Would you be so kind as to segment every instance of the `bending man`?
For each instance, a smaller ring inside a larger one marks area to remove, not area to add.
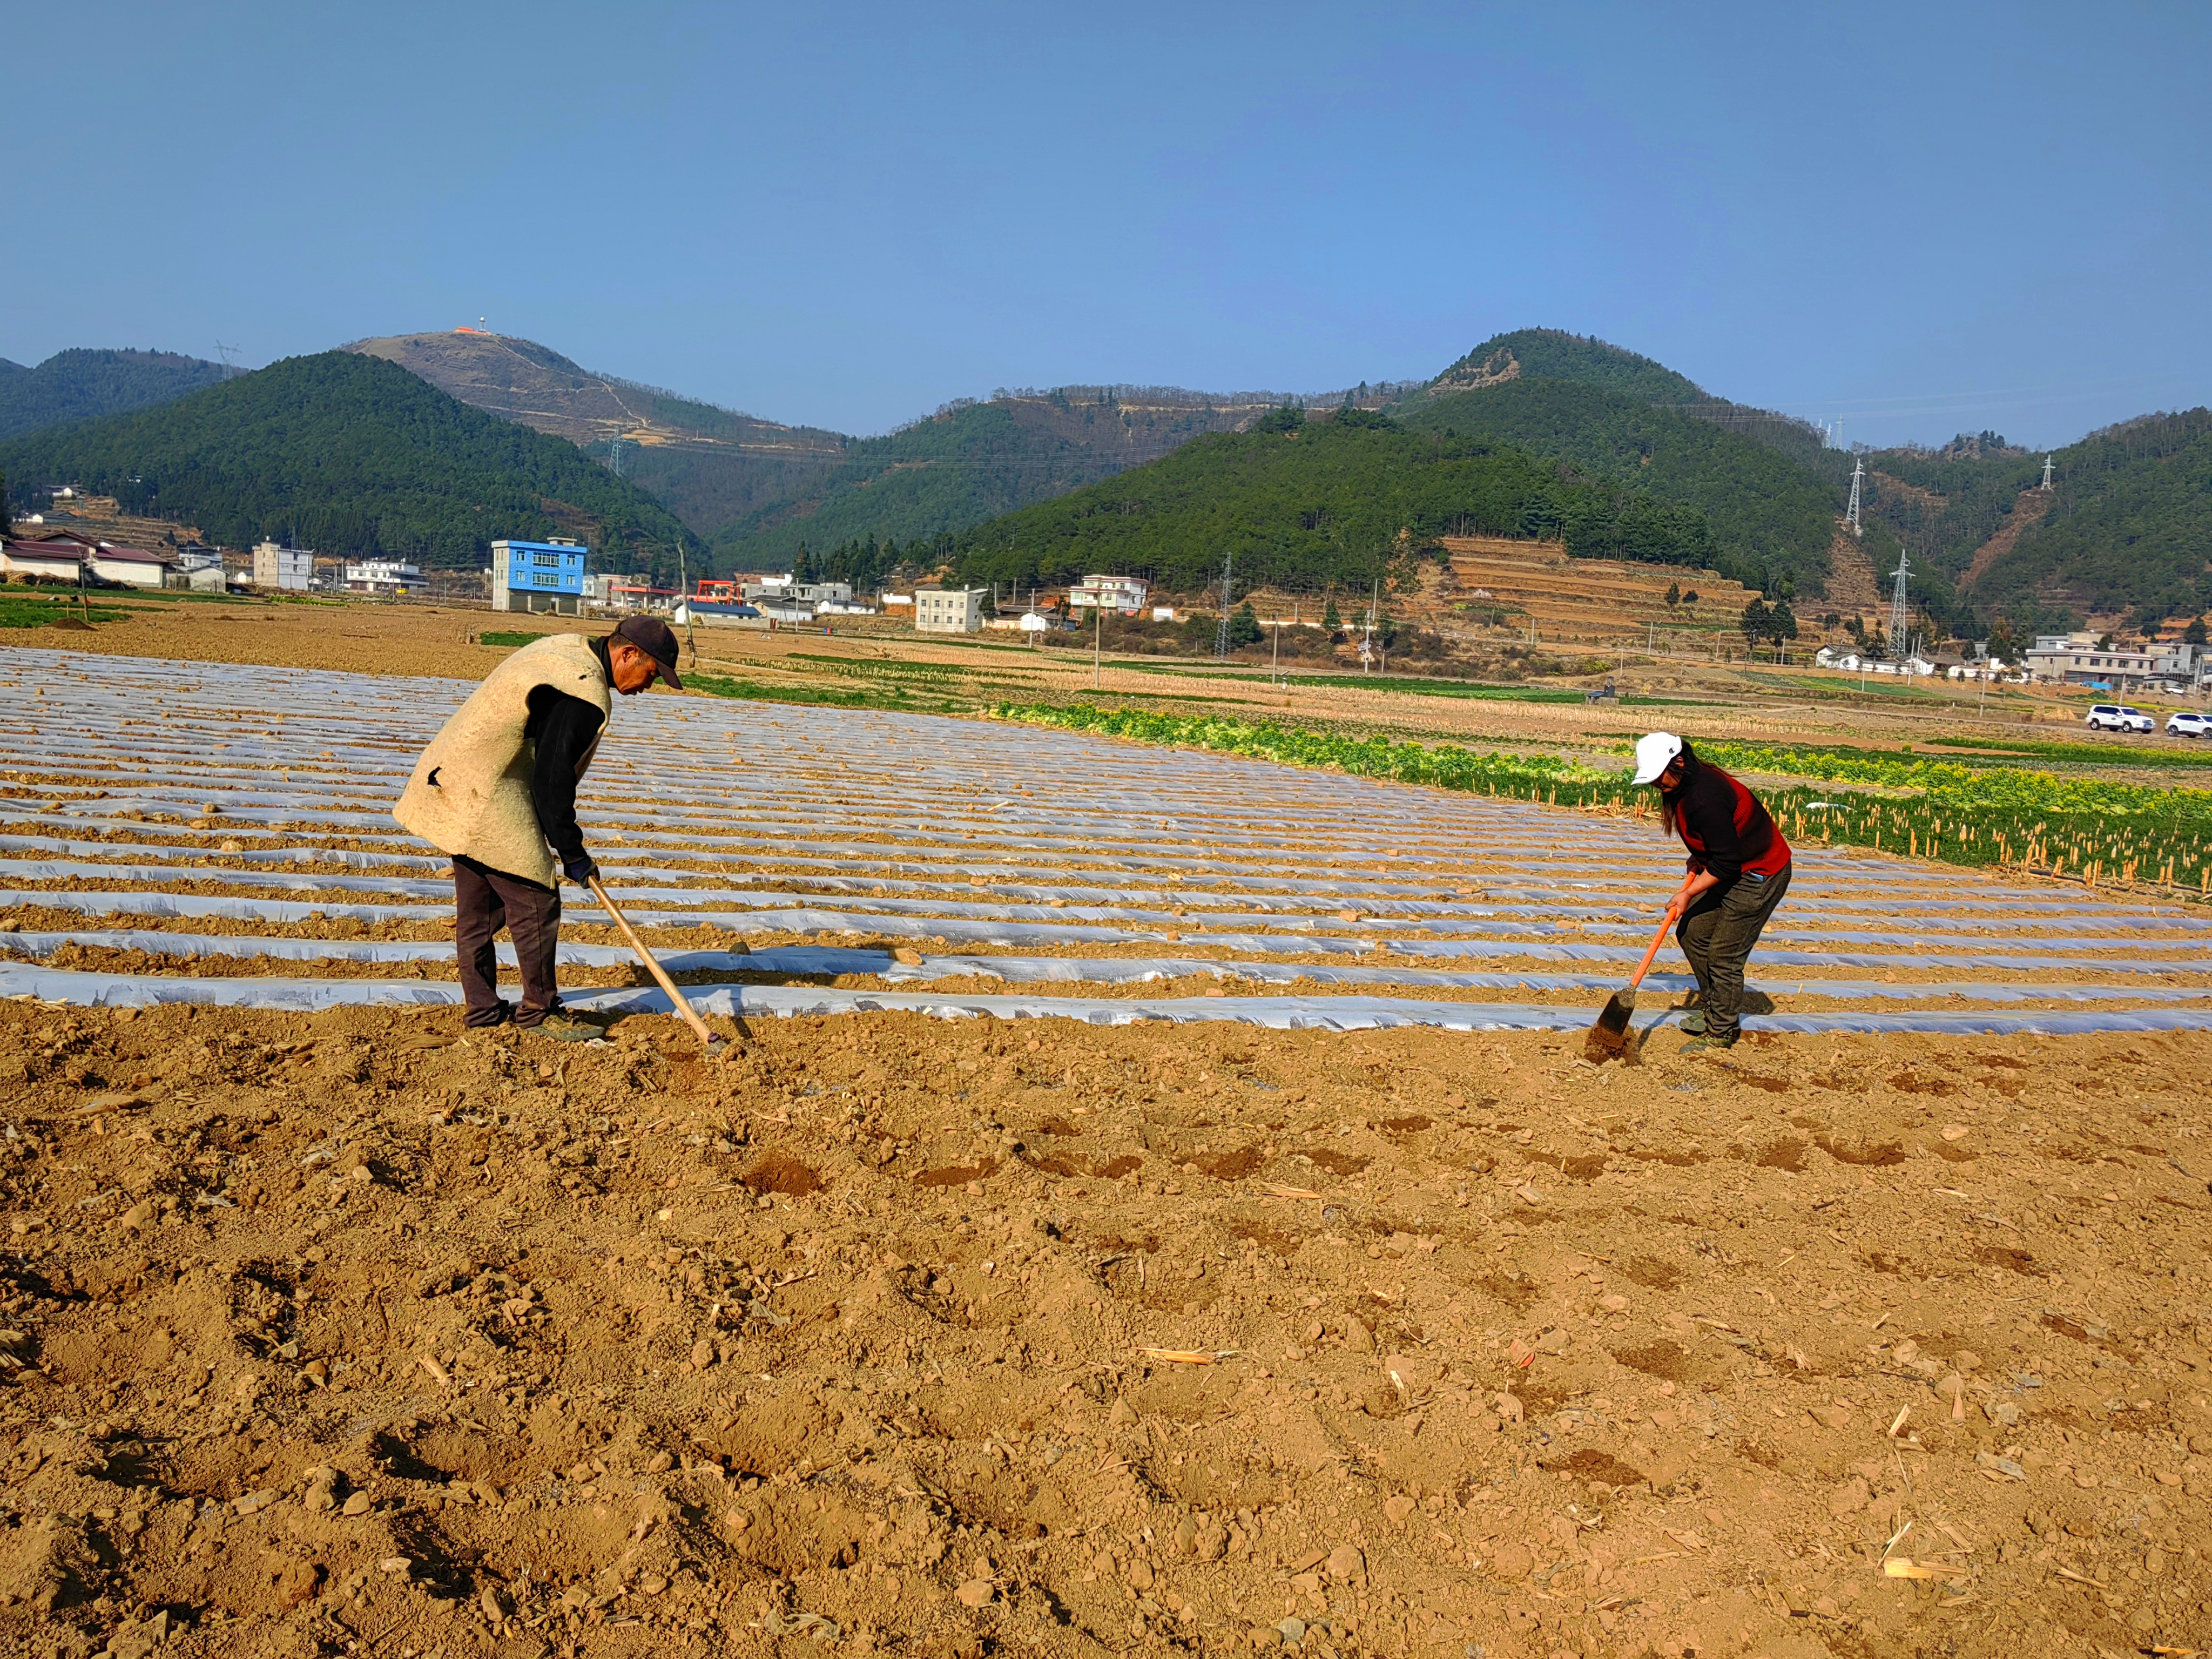
[[[495,670],[452,717],[419,758],[394,814],[403,826],[452,856],[455,879],[459,967],[465,999],[465,1027],[490,1027],[506,1022],[568,1042],[598,1036],[601,1028],[562,1012],[556,978],[562,873],[580,886],[598,873],[575,821],[575,791],[597,749],[611,708],[611,693],[636,696],[661,678],[680,690],[675,635],[663,621],[633,617],[603,638],[553,633],[521,647]],[[498,994],[495,936],[505,926],[514,944],[524,994],[513,1007]]]
[[[1688,852],[1686,877],[1666,908],[1676,922],[1676,937],[1701,988],[1700,1007],[1684,1018],[1683,1029],[1696,1037],[1682,1052],[1733,1047],[1739,1036],[1745,966],[1761,932],[1789,887],[1792,863],[1790,848],[1765,809],[1744,785],[1719,767],[1698,759],[1685,738],[1655,732],[1638,741],[1635,785],[1658,787],[1663,826],[1680,837]]]

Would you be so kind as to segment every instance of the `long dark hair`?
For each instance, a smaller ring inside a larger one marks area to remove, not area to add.
[[[1677,834],[1676,812],[1667,792],[1662,787],[1660,791],[1660,815],[1664,832],[1670,836]],[[1683,781],[1685,784],[1700,763],[1688,739],[1684,738],[1678,757],[1683,767]]]

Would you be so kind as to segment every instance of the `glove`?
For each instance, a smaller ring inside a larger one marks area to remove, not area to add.
[[[579,854],[575,858],[564,861],[563,872],[572,882],[580,886],[587,886],[590,881],[599,874],[599,867],[588,854]]]

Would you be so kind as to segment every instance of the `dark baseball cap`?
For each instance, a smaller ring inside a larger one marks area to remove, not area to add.
[[[622,639],[642,651],[656,663],[661,678],[675,690],[684,689],[677,670],[679,647],[676,636],[666,623],[656,617],[635,616],[623,619],[614,629],[612,637]]]

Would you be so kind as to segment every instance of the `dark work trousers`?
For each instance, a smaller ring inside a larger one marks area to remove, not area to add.
[[[1788,866],[1761,882],[1748,872],[1733,884],[1710,889],[1698,896],[1677,926],[1676,938],[1700,986],[1707,1037],[1730,1041],[1739,1035],[1746,963],[1766,923],[1788,889],[1793,866]]]
[[[511,1018],[518,1027],[532,1028],[560,1006],[555,970],[562,903],[557,890],[495,870],[471,858],[453,858],[457,918],[456,945],[465,1001],[465,1027],[494,1027]],[[495,937],[505,926],[514,945],[523,987],[523,1001],[512,1010],[498,992]]]

